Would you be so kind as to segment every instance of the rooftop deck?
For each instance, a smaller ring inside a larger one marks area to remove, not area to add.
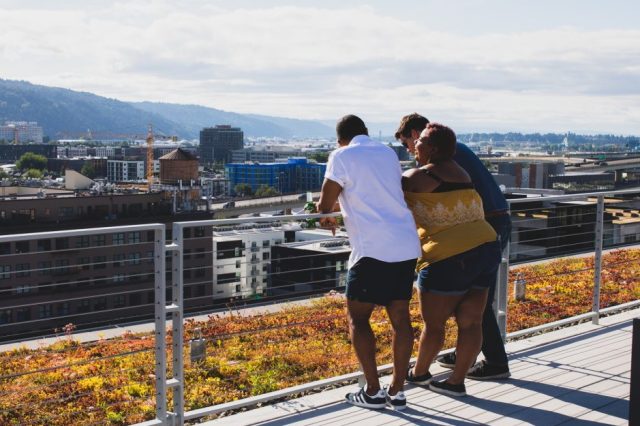
[[[530,424],[539,425],[622,425],[628,423],[630,386],[631,348],[631,326],[633,318],[640,316],[640,310],[636,309],[624,313],[603,318],[599,325],[586,323],[507,344],[512,377],[505,381],[466,381],[468,398],[454,398],[434,393],[421,387],[409,385],[406,389],[409,407],[401,413],[389,410],[377,411],[351,406],[343,402],[344,394],[353,387],[343,387],[237,414],[205,423],[207,426],[248,425],[277,426],[282,425],[406,425],[411,424],[474,425],[481,424],[504,425]],[[433,365],[432,370],[437,378],[446,377],[446,369]],[[383,384],[390,379],[383,376]]]

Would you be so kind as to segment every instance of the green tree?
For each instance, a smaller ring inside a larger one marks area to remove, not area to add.
[[[318,151],[310,153],[306,156],[310,159],[314,160],[319,163],[325,163],[328,161],[329,153],[327,152]]]
[[[88,163],[85,163],[81,169],[80,173],[85,176],[92,179],[96,177],[96,172],[95,168],[91,163],[87,162]]]
[[[41,171],[45,169],[47,165],[47,159],[45,156],[33,153],[34,152],[28,152],[23,154],[20,158],[16,163],[16,168],[21,171],[32,169],[36,169]]]
[[[25,175],[27,178],[38,179],[42,179],[43,175],[42,171],[37,169],[31,168],[30,170],[29,168],[25,174]]]
[[[241,196],[248,196],[252,195],[253,192],[251,186],[245,183],[242,183],[235,185],[234,190],[235,194]]]
[[[9,177],[9,176],[4,170],[0,169],[0,179],[4,179]]]
[[[274,188],[270,186],[266,185],[260,185],[255,192],[254,195],[259,197],[263,197],[274,196],[279,194],[277,190]]]

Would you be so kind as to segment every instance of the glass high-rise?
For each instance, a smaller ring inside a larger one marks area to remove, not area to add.
[[[244,137],[243,131],[239,128],[228,125],[216,125],[215,127],[205,128],[200,131],[200,143],[199,152],[201,164],[210,164],[216,162],[220,162],[225,163],[230,161],[231,150],[243,149],[244,145],[243,141]]]

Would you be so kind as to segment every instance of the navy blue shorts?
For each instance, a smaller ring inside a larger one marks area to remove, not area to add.
[[[471,289],[488,289],[496,283],[498,270],[501,260],[501,251],[499,241],[485,243],[485,244],[451,257],[431,264],[420,271],[418,277],[418,285],[421,291],[447,295],[463,295]]]
[[[415,273],[416,259],[399,262],[386,262],[369,257],[360,258],[348,271],[346,291],[346,299],[379,305],[386,306],[393,300],[411,300]]]

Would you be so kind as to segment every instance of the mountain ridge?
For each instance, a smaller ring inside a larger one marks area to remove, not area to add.
[[[242,128],[246,136],[261,137],[304,137],[329,136],[334,132],[330,127],[316,121],[229,112],[205,106],[144,101],[140,102],[127,102],[82,91],[34,84],[26,81],[0,79],[0,122],[9,121],[36,121],[50,138],[55,139],[78,137],[91,131],[93,135],[108,134],[146,134],[148,124],[152,123],[156,131],[161,134],[177,136],[188,139],[198,139],[201,128],[214,126],[218,124],[228,124]]]

